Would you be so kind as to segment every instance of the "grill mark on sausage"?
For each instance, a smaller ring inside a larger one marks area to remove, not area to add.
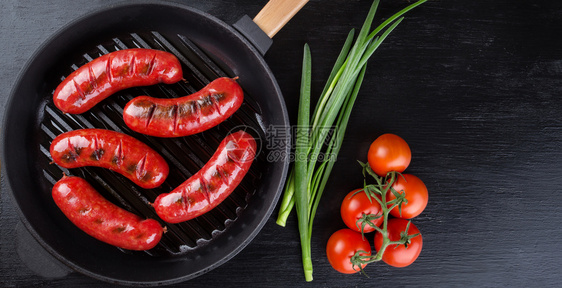
[[[146,75],[151,75],[153,73],[155,65],[156,57],[156,53],[153,53],[153,55],[151,61],[149,63],[149,67],[147,69]]]
[[[211,204],[210,193],[211,192],[208,186],[207,181],[203,178],[205,177],[201,177],[199,180],[200,184],[200,189],[209,205]]]
[[[146,170],[145,171],[145,172],[139,180],[143,181],[141,182],[146,182],[150,181],[153,177],[153,173],[150,172],[152,171]]]
[[[215,109],[215,106],[214,106],[212,101],[210,95],[207,95],[201,99],[196,101],[200,106],[201,107],[201,111],[203,111],[203,108],[209,108],[208,112],[210,112],[207,114],[211,114],[214,112],[211,110]],[[208,116],[206,115],[205,115],[203,116]]]
[[[78,93],[78,94],[82,100],[86,98],[85,96],[85,92],[81,89],[80,85],[76,82],[76,78],[73,78],[72,80],[76,90]]]
[[[154,113],[156,108],[156,104],[152,103],[150,108],[149,109],[147,117],[146,126],[147,127],[149,126],[152,121],[154,117]]]
[[[89,90],[88,95],[89,93],[89,92],[94,90],[96,89],[98,85],[97,84],[97,78],[95,74],[91,65],[89,67],[88,65],[89,77],[90,77],[89,84],[90,89]]]
[[[132,173],[137,171],[137,164],[133,163],[129,164],[126,168],[126,170],[127,172],[132,174]]]
[[[101,160],[102,157],[104,153],[104,149],[99,147],[99,140],[97,135],[95,135],[93,140],[94,142],[94,150],[91,155],[91,159],[98,161]]]
[[[228,173],[222,166],[218,165],[217,164],[216,171],[218,176],[223,184],[228,185],[229,185],[229,181]]]
[[[123,145],[122,140],[120,140],[118,146],[118,153],[119,161],[122,162],[123,162],[125,157],[124,154],[123,149]]]
[[[200,104],[198,102],[200,101],[192,101],[190,102],[192,106],[192,111],[193,115],[198,115],[201,110]],[[201,117],[196,117],[198,116],[194,117],[196,119],[197,123],[200,123],[201,121]]]
[[[221,175],[218,172],[216,168],[215,169],[211,176],[212,180],[209,181],[212,181],[214,180],[217,179],[221,182],[223,182],[222,179]],[[219,183],[219,186],[223,184],[225,183]]]
[[[181,198],[178,200],[182,203],[178,203],[182,205],[182,209],[189,209],[189,206],[191,206],[191,202],[188,196],[190,193],[190,186],[188,186],[184,189],[182,189],[181,194]]]
[[[221,117],[222,115],[222,113],[220,107],[220,103],[219,103],[221,98],[223,98],[223,96],[222,94],[214,93],[209,96],[210,98],[210,100],[214,108]]]
[[[189,102],[185,103],[184,101],[184,103],[180,103],[178,106],[178,117],[182,118],[186,118],[190,116],[192,112],[191,110],[192,108]]]
[[[67,138],[68,151],[62,155],[61,160],[68,163],[69,162],[75,162],[77,159],[78,155],[74,153],[74,149],[72,147],[71,149],[72,145],[69,138],[68,140]]]
[[[136,171],[135,171],[137,175],[136,175],[138,179],[143,179],[146,174],[147,174],[146,167],[146,162],[148,155],[149,154],[145,154],[137,164],[136,167]]]
[[[94,151],[93,155],[97,161],[101,160],[102,157],[105,152],[103,149],[98,149]]]
[[[128,74],[129,77],[134,77],[136,66],[136,54],[133,54],[130,61],[128,68],[129,69]]]
[[[73,145],[69,137],[69,147],[71,151],[71,154],[72,152],[74,156],[75,154],[75,160],[77,160],[80,156],[82,149],[82,147],[77,147]]]
[[[173,129],[173,133],[176,133],[178,122],[179,117],[178,116],[178,105],[176,104],[175,103],[172,107],[173,126],[172,129]]]
[[[112,232],[115,233],[121,233],[125,231],[126,229],[127,228],[122,226],[118,226],[114,228],[113,228]]]
[[[93,151],[97,151],[99,148],[99,139],[97,134],[95,134],[93,139],[94,143],[94,146],[95,150]]]
[[[119,140],[118,145],[115,151],[116,153],[112,159],[112,161],[118,168],[123,162],[123,155],[122,140]]]
[[[113,80],[112,70],[111,67],[112,60],[112,56],[111,53],[108,57],[106,64],[106,73],[108,80],[108,81],[110,84]]]

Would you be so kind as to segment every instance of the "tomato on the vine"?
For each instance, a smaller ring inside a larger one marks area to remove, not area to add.
[[[348,228],[358,232],[369,233],[376,229],[370,225],[380,226],[383,222],[382,209],[378,201],[372,197],[370,200],[366,193],[360,189],[356,189],[347,194],[341,204],[340,212],[342,219]]]
[[[368,163],[372,170],[378,175],[383,177],[387,175],[387,173],[393,171],[402,172],[409,166],[411,159],[411,151],[405,140],[394,134],[387,133],[380,136],[371,144],[368,153]]]
[[[326,252],[328,260],[332,267],[339,272],[346,274],[352,274],[361,271],[367,264],[361,264],[357,265],[353,263],[352,258],[357,252],[361,252],[358,255],[367,256],[371,255],[371,247],[369,242],[359,233],[350,229],[345,228],[339,230],[332,234],[327,243]]]
[[[394,244],[388,245],[383,253],[382,260],[389,265],[396,267],[405,267],[413,263],[418,257],[422,249],[423,242],[421,233],[415,225],[408,220],[397,218],[388,219],[387,226],[388,237],[390,241],[399,241],[407,236],[411,237],[406,244]],[[374,245],[376,250],[379,251],[383,244],[383,236],[377,232],[374,238]],[[412,238],[411,236],[419,233],[420,234]],[[407,233],[406,230],[409,222],[410,222]]]
[[[397,192],[404,195],[406,202],[402,203],[400,207],[393,208],[390,212],[391,215],[399,218],[410,219],[415,217],[422,213],[428,204],[428,191],[426,186],[421,179],[411,174],[396,175],[396,180],[391,187]],[[389,189],[386,195],[386,202],[396,199],[396,196]]]

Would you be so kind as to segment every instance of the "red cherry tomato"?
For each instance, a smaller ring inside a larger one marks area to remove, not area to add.
[[[383,254],[382,260],[389,265],[396,267],[405,267],[413,263],[418,257],[422,249],[423,243],[422,236],[417,227],[411,222],[407,234],[412,235],[420,233],[418,236],[412,237],[406,247],[404,244],[396,244],[388,245]],[[388,235],[390,241],[399,241],[406,230],[409,221],[404,219],[396,218],[388,219],[387,227]],[[374,246],[377,251],[379,251],[383,243],[383,238],[380,233],[376,233],[374,239]]]
[[[361,268],[360,268],[352,263],[352,258],[356,252],[363,251],[358,254],[367,256],[371,255],[371,247],[369,242],[363,238],[361,234],[355,231],[345,228],[337,231],[329,238],[326,249],[327,258],[332,267],[339,272],[346,274],[352,274],[358,272],[367,265],[365,264],[360,264]]]
[[[369,225],[366,220],[376,226],[380,226],[383,221],[381,206],[377,200],[372,198],[369,200],[366,193],[361,189],[357,189],[347,194],[342,202],[340,211],[342,219],[346,225],[346,226],[355,231],[359,232],[368,233],[373,231],[376,229]],[[364,219],[362,221],[358,222],[360,219]]]
[[[378,175],[383,177],[387,175],[387,173],[393,171],[402,172],[409,166],[411,159],[411,151],[405,140],[398,136],[393,134],[384,134],[380,136],[372,143],[368,152],[368,163],[372,170]]]
[[[402,176],[398,175],[396,176],[396,180],[392,186],[398,193],[404,194],[407,203],[403,203],[401,206],[401,214],[398,206],[389,211],[391,215],[399,218],[410,219],[415,217],[422,213],[428,204],[428,191],[425,184],[416,176],[409,174],[402,174]],[[396,197],[389,189],[386,195],[387,202],[395,199]]]

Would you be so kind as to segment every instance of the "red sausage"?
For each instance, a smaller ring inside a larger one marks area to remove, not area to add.
[[[128,178],[139,186],[148,189],[160,186],[168,176],[169,170],[168,164],[158,153],[142,142],[128,135],[113,131],[101,129],[81,129],[64,133],[56,137],[52,142],[50,148],[50,153],[53,160],[57,165],[66,168],[74,168],[88,166],[95,166],[109,169],[119,173]]]
[[[56,204],[71,222],[89,235],[101,241],[124,249],[133,250],[148,250],[154,247],[160,240],[164,230],[160,224],[154,219],[144,219],[115,205],[102,196],[85,180],[79,177],[71,176],[65,176],[55,184],[52,190],[52,196]]]
[[[125,106],[123,115],[126,125],[135,131],[143,134],[160,137],[178,137],[192,135],[214,127],[231,116],[241,105],[243,101],[243,90],[234,79],[223,77],[213,81],[196,93],[184,97],[165,99],[146,96],[140,96],[133,99]]]
[[[238,132],[228,135],[220,144],[216,152],[200,171],[188,179],[174,190],[169,193],[160,195],[155,199],[154,207],[160,218],[169,223],[177,223],[189,220],[199,216],[209,211],[218,205],[232,193],[242,180],[252,164],[256,151],[256,143],[253,137],[244,131],[238,131]]]
[[[77,114],[85,112],[115,92],[131,87],[152,85],[160,83],[172,84],[181,80],[183,76],[180,62],[173,54],[158,50],[135,48],[112,52],[95,59],[76,70],[63,80],[56,89],[53,97],[55,105],[62,111],[66,113]]]

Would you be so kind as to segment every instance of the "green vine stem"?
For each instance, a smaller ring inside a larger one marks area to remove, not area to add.
[[[390,211],[397,207],[400,209],[402,204],[407,203],[403,193],[398,192],[392,187],[398,177],[404,177],[399,173],[394,171],[389,173],[384,177],[377,176],[367,163],[359,162],[363,169],[363,174],[366,179],[368,174],[374,178],[376,184],[367,184],[367,179],[364,180],[364,188],[359,193],[362,191],[367,194],[369,200],[374,199],[380,203],[381,207],[383,220],[382,227],[370,224],[370,226],[375,228],[376,232],[381,234],[383,238],[382,245],[375,255],[359,255],[367,253],[364,251],[357,251],[351,259],[353,267],[358,267],[365,274],[362,267],[367,264],[382,260],[383,255],[388,246],[393,245],[404,245],[407,247],[411,242],[412,238],[419,236],[419,233],[409,235],[408,232],[411,222],[409,221],[406,227],[405,231],[401,232],[400,240],[396,241],[391,241],[388,235],[388,218]],[[358,220],[358,228],[360,220],[371,219],[381,218],[380,214],[375,215],[369,214]],[[387,194],[389,191],[395,195],[395,199],[387,201]],[[364,228],[365,223],[360,223]]]

